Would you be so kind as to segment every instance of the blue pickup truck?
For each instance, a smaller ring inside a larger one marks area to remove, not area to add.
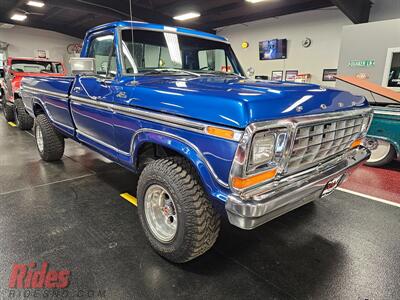
[[[204,253],[213,246],[219,233],[221,215],[226,215],[232,225],[249,230],[330,193],[343,182],[354,168],[369,158],[370,153],[362,144],[372,119],[372,112],[364,98],[352,95],[347,92],[305,84],[259,81],[246,78],[239,62],[226,39],[209,33],[138,22],[121,21],[96,27],[87,33],[80,58],[70,60],[73,77],[53,78],[27,78],[23,80],[22,95],[26,110],[35,120],[35,133],[38,151],[44,161],[61,160],[64,150],[64,139],[70,138],[102,154],[128,169],[140,174],[137,191],[139,217],[150,244],[161,255],[174,262],[186,262]]]

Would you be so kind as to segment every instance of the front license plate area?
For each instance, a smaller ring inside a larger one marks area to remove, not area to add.
[[[336,177],[328,182],[325,187],[321,195],[321,198],[329,195],[336,189],[341,182],[342,179],[344,175],[339,175],[341,176]]]

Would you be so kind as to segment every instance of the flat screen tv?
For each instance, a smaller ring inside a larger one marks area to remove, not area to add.
[[[269,60],[282,59],[286,59],[287,57],[287,39],[272,39],[274,40],[269,40],[260,42],[259,44],[259,48],[260,60]]]

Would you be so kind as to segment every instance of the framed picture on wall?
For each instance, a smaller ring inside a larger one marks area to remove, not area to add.
[[[337,71],[337,69],[324,69],[323,72],[323,76],[322,81],[336,81]]]
[[[287,70],[285,76],[285,81],[290,81],[294,82],[296,79],[297,74],[298,76],[298,70]]]
[[[274,81],[282,81],[283,79],[283,71],[272,71],[271,80]]]
[[[396,91],[400,92],[400,48],[389,48],[388,50],[383,79],[382,86],[392,89]]]

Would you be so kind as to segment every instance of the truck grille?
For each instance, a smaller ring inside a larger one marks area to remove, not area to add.
[[[362,129],[363,121],[363,116],[353,118],[337,120],[302,126],[297,129],[295,140],[288,166],[287,173],[292,173],[300,171],[318,164],[320,161],[328,159],[332,156],[337,155],[350,147],[353,142],[357,139]]]

